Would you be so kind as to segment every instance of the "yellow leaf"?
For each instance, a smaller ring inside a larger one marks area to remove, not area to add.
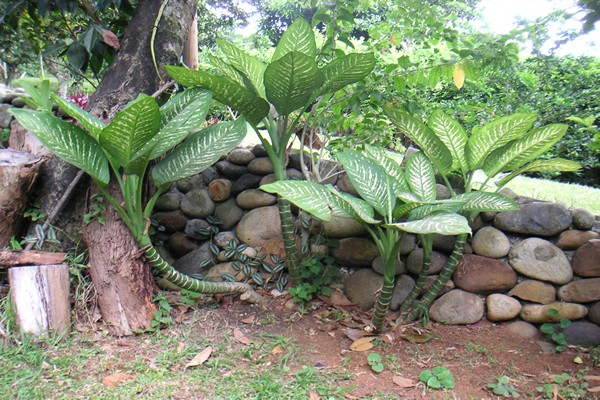
[[[276,345],[271,352],[271,354],[276,355],[284,353],[284,350],[280,345]]]
[[[207,361],[212,353],[213,349],[210,345],[194,357],[190,362],[186,364],[186,368],[202,365],[203,363]]]
[[[573,363],[578,364],[583,364],[583,361],[581,357],[577,356],[573,359]]]
[[[374,347],[373,343],[371,342],[376,338],[374,337],[364,337],[354,341],[349,348],[353,351],[359,352],[368,350]]]
[[[454,69],[453,72],[453,81],[455,85],[459,90],[463,87],[465,79],[465,72],[463,66],[459,64],[456,64]]]

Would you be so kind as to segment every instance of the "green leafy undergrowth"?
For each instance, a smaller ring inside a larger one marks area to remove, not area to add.
[[[302,281],[298,284],[288,290],[295,302],[304,302],[311,301],[315,296],[320,295],[328,296],[331,292],[330,285],[340,274],[338,267],[336,266],[332,257],[318,253],[301,263],[300,274]]]
[[[419,375],[419,380],[424,383],[430,389],[453,389],[456,385],[455,381],[452,374],[449,370],[444,367],[440,366],[435,366],[432,370],[428,370],[422,371]]]

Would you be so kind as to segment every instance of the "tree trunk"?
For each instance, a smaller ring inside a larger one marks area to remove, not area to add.
[[[161,67],[165,65],[177,64],[192,21],[195,15],[196,2],[191,0],[171,0],[160,17],[160,22],[154,42],[154,49],[161,76],[157,76],[151,56],[151,42],[152,30],[164,0],[141,0],[132,19],[125,32],[120,51],[95,93],[90,99],[89,111],[107,122],[131,100],[141,93],[152,94],[168,78]],[[151,300],[156,289],[150,269],[141,259],[138,247],[125,226],[113,210],[109,209],[104,214],[105,226],[94,222],[84,227],[83,237],[88,247],[90,272],[97,294],[98,303],[103,319],[113,335],[130,335],[150,327],[155,307]]]
[[[28,153],[20,152],[10,149],[0,149],[0,248],[3,248],[9,244],[11,237],[19,232],[22,217],[28,203],[28,194],[36,179],[39,168],[41,164],[41,159]]]

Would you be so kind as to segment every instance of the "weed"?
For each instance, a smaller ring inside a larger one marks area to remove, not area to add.
[[[571,325],[571,321],[563,318],[559,322],[558,324],[545,323],[540,326],[540,331],[556,345],[556,351],[559,352],[566,350],[567,341],[566,340],[566,335],[561,331]],[[559,314],[557,310],[551,309],[547,312],[550,317],[554,318],[558,318]]]
[[[151,327],[146,330],[149,332],[154,332],[159,331],[161,327],[170,325],[174,321],[170,315],[171,307],[166,297],[162,295],[158,295],[151,300],[157,304],[157,310],[154,314],[153,319],[151,323]]]
[[[536,388],[537,392],[545,399],[553,399],[558,397],[564,399],[577,399],[586,398],[586,389],[588,388],[589,384],[585,381],[584,374],[588,369],[586,368],[577,373],[574,377],[566,373],[552,376],[552,383],[547,383],[540,387]]]
[[[289,293],[292,295],[295,302],[306,302],[310,301],[317,295],[323,295],[328,296],[331,292],[330,286],[334,279],[339,277],[339,270],[332,257],[326,256],[318,253],[306,260],[301,264],[300,273],[303,282],[289,289]]]
[[[104,225],[106,221],[102,216],[102,215],[106,209],[106,205],[104,201],[104,197],[98,194],[94,194],[91,199],[92,201],[88,209],[89,209],[88,213],[84,214],[83,221],[85,224],[89,224],[93,221],[97,221],[100,225]]]
[[[370,367],[374,372],[379,373],[383,371],[384,369],[384,365],[383,365],[381,356],[377,353],[370,353],[367,358],[368,363]]]
[[[589,353],[593,367],[600,367],[600,346],[596,346],[589,349]]]
[[[451,372],[444,367],[438,366],[430,370],[426,370],[422,371],[419,375],[419,380],[425,384],[427,388],[434,389],[453,389],[456,385],[455,381]]]
[[[489,384],[488,383],[487,388],[491,390],[493,394],[495,394],[504,397],[515,398],[519,398],[519,394],[514,386],[510,382],[509,378],[505,376],[500,376],[502,377],[497,378],[497,383]]]

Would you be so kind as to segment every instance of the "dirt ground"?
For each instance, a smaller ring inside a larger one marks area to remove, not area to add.
[[[377,398],[383,394],[401,399],[488,399],[499,398],[486,389],[487,384],[496,383],[498,377],[507,376],[521,398],[532,399],[541,398],[536,388],[553,382],[551,376],[566,373],[573,378],[562,385],[564,392],[559,392],[557,386],[551,398],[557,399],[576,398],[600,398],[600,394],[587,392],[585,396],[574,396],[570,388],[582,383],[581,375],[591,376],[590,387],[600,386],[600,369],[592,366],[591,356],[586,350],[571,348],[562,353],[544,352],[537,339],[525,339],[510,332],[504,324],[494,324],[484,321],[468,326],[446,326],[430,321],[425,328],[421,323],[394,325],[395,315],[390,316],[390,330],[369,343],[374,347],[358,351],[351,349],[357,340],[369,333],[363,330],[370,320],[370,313],[350,306],[340,307],[318,300],[307,310],[299,311],[286,296],[269,300],[268,306],[254,306],[226,298],[217,307],[203,308],[199,311],[211,323],[200,324],[193,334],[200,338],[211,338],[217,341],[223,340],[223,336],[241,335],[241,341],[258,339],[261,335],[277,335],[293,339],[300,352],[305,364],[326,372],[338,373],[342,370],[351,377],[348,386],[355,387],[345,394],[348,399]],[[441,365],[451,371],[457,386],[449,391],[428,391],[419,380],[419,372]],[[366,357],[373,352],[381,354],[385,369],[379,373],[372,372]],[[176,320],[184,324],[193,312],[179,309]],[[107,339],[104,348],[124,346],[120,341]],[[144,340],[140,337],[124,339],[128,341]],[[578,357],[583,363],[576,363]]]

